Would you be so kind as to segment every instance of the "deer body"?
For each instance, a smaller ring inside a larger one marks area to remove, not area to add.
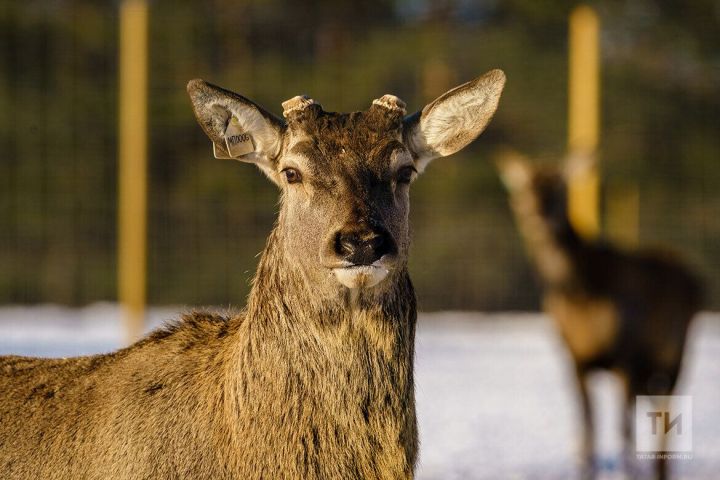
[[[595,367],[621,370],[631,384],[631,389],[637,394],[671,391],[678,374],[688,325],[699,306],[698,282],[682,263],[669,253],[647,250],[630,253],[597,244],[587,243],[568,253],[568,260],[575,266],[573,275],[564,285],[552,284],[545,293],[544,307],[555,320],[578,366],[584,371]],[[652,379],[655,373],[665,377]]]
[[[201,313],[191,314],[125,349],[106,355],[70,359],[0,358],[0,478],[27,479],[202,479],[412,479],[418,446],[414,398],[413,361],[416,308],[414,292],[407,272],[408,226],[408,184],[429,159],[450,154],[473,140],[485,127],[496,107],[505,77],[496,70],[446,94],[417,115],[405,118],[403,102],[389,95],[375,101],[369,111],[341,114],[325,112],[311,100],[298,97],[284,104],[286,124],[249,100],[201,81],[192,81],[188,87],[198,121],[213,142],[216,156],[257,164],[283,191],[279,218],[260,260],[246,308],[232,317]],[[450,126],[440,133],[427,129],[439,120]],[[469,111],[454,108],[457,94]],[[453,114],[459,121],[455,129],[445,120]]]
[[[268,284],[258,284],[246,311],[232,318],[197,313],[116,354],[65,360],[46,360],[11,357],[2,360],[0,416],[3,420],[0,450],[5,478],[409,478],[417,450],[412,371],[415,308],[412,287],[407,276],[388,297],[402,300],[393,305],[383,303],[354,311],[328,309],[305,318],[275,309],[275,305],[294,305],[310,292],[294,291],[292,279],[281,276],[285,270],[265,256],[260,266],[275,271],[257,279]],[[322,326],[307,321],[322,318]],[[384,446],[376,453],[374,445]]]
[[[571,224],[567,214],[566,184],[560,172],[533,167],[523,159],[512,155],[499,163],[501,175],[510,192],[511,205],[528,252],[539,274],[544,290],[543,306],[546,312],[553,318],[574,362],[581,396],[585,431],[583,456],[588,472],[592,473],[593,443],[593,429],[587,385],[587,375],[598,368],[619,374],[624,383],[626,400],[625,423],[626,447],[634,452],[631,435],[634,418],[634,400],[637,395],[669,395],[673,392],[680,370],[688,325],[701,306],[701,284],[692,271],[671,253],[658,250],[625,251],[607,244],[581,238]],[[662,462],[659,473],[662,478],[666,475],[665,466]]]

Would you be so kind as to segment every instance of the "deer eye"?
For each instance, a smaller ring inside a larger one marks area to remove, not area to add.
[[[414,166],[405,166],[400,168],[396,174],[396,179],[395,179],[398,184],[408,184],[412,181],[413,176],[417,171]]]
[[[282,170],[285,176],[287,181],[289,184],[300,183],[302,180],[302,175],[298,170],[294,168],[289,167]]]

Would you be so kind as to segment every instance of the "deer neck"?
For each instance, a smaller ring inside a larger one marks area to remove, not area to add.
[[[257,353],[255,360],[268,362],[268,368],[291,375],[307,376],[305,385],[299,387],[298,395],[315,394],[322,396],[345,396],[348,390],[362,387],[367,395],[375,395],[381,392],[408,397],[412,392],[412,368],[416,314],[415,294],[406,269],[391,273],[384,282],[393,282],[383,289],[383,293],[354,295],[346,291],[340,295],[323,295],[314,290],[296,264],[286,258],[277,227],[270,236],[262,256],[249,298],[246,316],[246,346]],[[339,398],[324,398],[331,403]],[[278,388],[278,384],[267,387]]]
[[[406,470],[414,463],[417,436],[414,406],[413,363],[416,310],[414,293],[406,269],[385,281],[394,281],[386,294],[378,296],[375,302],[348,302],[346,298],[318,298],[296,267],[285,259],[278,235],[274,231],[261,258],[243,322],[238,331],[234,371],[229,374],[230,390],[235,393],[231,403],[239,440],[250,435],[249,428],[260,418],[274,429],[268,433],[267,447],[295,445],[298,438],[308,438],[308,442],[321,445],[328,465],[347,463],[361,469],[379,460],[365,450],[354,451],[350,446],[368,445],[368,439],[388,438],[386,460]],[[256,451],[261,445],[251,447],[260,459],[266,453]]]
[[[559,285],[566,285],[572,281],[576,274],[576,260],[583,247],[582,242],[566,216],[557,220],[552,224],[546,219],[533,207],[531,202],[515,201],[513,207],[519,228],[526,247],[543,281],[550,286]]]

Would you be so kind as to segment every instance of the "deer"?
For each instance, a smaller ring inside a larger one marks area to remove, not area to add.
[[[280,189],[279,215],[262,252],[245,308],[234,314],[193,311],[115,353],[64,359],[45,359],[10,356],[0,357],[0,478],[22,479],[413,479],[419,448],[414,393],[414,340],[417,314],[416,299],[407,268],[409,243],[409,186],[433,159],[453,154],[473,141],[486,127],[495,113],[506,80],[502,70],[493,70],[442,95],[417,112],[407,116],[405,103],[393,94],[379,97],[366,110],[349,113],[329,112],[308,96],[297,96],[283,103],[282,120],[247,98],[201,80],[191,80],[187,87],[196,119],[213,144],[214,157],[254,164]]]
[[[498,156],[497,165],[501,178],[509,193],[511,208],[528,254],[538,275],[543,291],[543,309],[554,321],[572,359],[579,392],[584,431],[582,444],[583,476],[592,479],[597,472],[593,463],[594,445],[593,417],[588,386],[589,373],[599,370],[609,371],[620,377],[624,390],[623,427],[626,461],[631,461],[635,398],[640,395],[670,395],[674,390],[681,368],[688,327],[702,304],[702,283],[694,271],[673,251],[656,248],[625,249],[603,240],[584,238],[573,225],[568,214],[568,180],[582,164],[592,164],[592,157],[568,162],[569,169],[535,165],[515,151],[506,151]],[[654,466],[660,479],[667,478],[667,465],[664,457]]]

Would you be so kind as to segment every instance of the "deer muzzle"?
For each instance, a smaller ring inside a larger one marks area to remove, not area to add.
[[[334,267],[332,271],[338,281],[344,286],[351,289],[364,288],[370,288],[376,286],[386,278],[390,270],[386,257],[385,255],[378,260],[369,265],[360,265],[347,262],[345,266]]]

